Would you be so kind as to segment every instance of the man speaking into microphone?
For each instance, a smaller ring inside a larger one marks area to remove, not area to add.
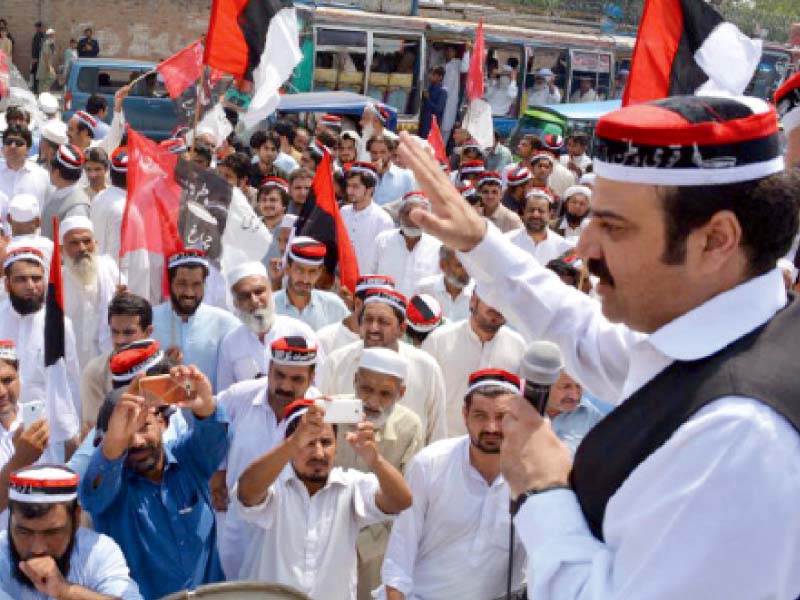
[[[620,109],[599,120],[596,130],[599,153],[594,163],[597,176],[592,221],[583,232],[577,249],[599,281],[603,308],[537,264],[471,211],[430,157],[405,133],[399,152],[432,202],[432,212],[414,212],[410,218],[458,252],[460,260],[487,298],[528,339],[548,339],[560,347],[567,369],[594,395],[622,403],[584,438],[574,459],[529,401],[517,396],[505,420],[502,469],[514,499],[515,526],[529,556],[528,575],[530,595],[537,599],[796,599],[800,593],[800,433],[800,374],[795,353],[800,335],[800,303],[788,299],[776,261],[787,253],[798,226],[800,174],[784,173],[775,112],[764,102],[751,98],[673,97]]]

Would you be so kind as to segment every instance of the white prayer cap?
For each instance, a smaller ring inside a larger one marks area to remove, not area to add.
[[[555,76],[551,69],[547,68],[541,68],[536,72],[535,76],[538,77],[542,77],[547,78]]]
[[[48,92],[44,92],[40,94],[39,93],[38,102],[40,110],[47,115],[54,115],[58,110],[59,106],[57,98],[52,94]]]
[[[59,146],[63,145],[68,143],[67,129],[67,125],[60,120],[52,119],[45,123],[40,130],[41,138]]]
[[[574,185],[567,188],[564,193],[563,197],[565,200],[571,197],[576,194],[581,194],[586,195],[587,199],[591,199],[592,195],[592,190],[588,187],[584,185]]]
[[[49,36],[51,35],[55,35],[55,30],[51,28],[48,28],[45,33],[45,35]]]
[[[361,142],[361,138],[357,131],[351,130],[346,130],[341,133],[340,138],[343,139],[349,139],[353,140],[357,143]]]
[[[386,348],[365,348],[362,353],[359,364],[359,369],[364,369],[396,377],[402,381],[406,380],[408,367],[406,359],[397,352]]]
[[[8,209],[9,215],[12,220],[18,223],[27,223],[32,221],[36,218],[40,217],[40,209],[38,200],[34,195],[26,193],[21,193],[14,196],[10,201]]]
[[[294,227],[295,224],[299,216],[292,214],[285,214],[283,217],[279,227],[281,229],[288,229]]]
[[[260,276],[268,279],[266,267],[261,262],[255,261],[250,261],[236,265],[228,271],[227,278],[229,286],[232,287],[244,278],[252,276]]]
[[[596,175],[595,173],[587,173],[582,175],[579,181],[579,184],[585,186],[591,186],[595,185]]]
[[[74,230],[88,230],[93,233],[94,233],[92,221],[88,217],[81,215],[74,215],[63,220],[59,225],[60,242],[63,244],[66,234]]]

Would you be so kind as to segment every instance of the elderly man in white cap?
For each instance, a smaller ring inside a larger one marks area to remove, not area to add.
[[[385,348],[368,348],[363,351],[354,380],[355,396],[363,401],[365,417],[375,426],[375,440],[379,453],[402,474],[413,457],[424,445],[424,435],[419,417],[407,407],[398,404],[404,393],[408,369],[407,361],[400,354]],[[357,543],[358,563],[358,583],[357,596],[359,600],[370,600],[372,590],[381,585],[380,572],[392,524],[385,522],[369,526],[360,532]],[[348,469],[370,472],[370,468],[346,442],[347,428],[341,427],[337,433],[337,451],[335,465]]]
[[[25,193],[15,195],[11,200],[8,209],[8,221],[11,232],[11,237],[9,248],[24,246],[36,248],[44,255],[47,272],[53,252],[53,242],[44,236],[39,235],[40,217],[40,203],[34,195]]]
[[[560,103],[562,96],[560,91],[555,84],[555,74],[548,68],[540,68],[535,74],[533,87],[526,89],[528,107],[556,104]]]
[[[312,384],[319,356],[317,343],[302,336],[279,337],[269,345],[268,369],[262,377],[236,383],[220,394],[217,400],[225,409],[230,421],[230,447],[226,459],[211,481],[212,501],[220,523],[219,549],[222,565],[228,579],[234,580],[240,577],[240,571],[252,533],[236,511],[236,504],[229,504],[229,497],[243,471],[258,457],[274,448],[284,437],[286,424],[284,413],[287,406],[299,398],[319,396],[319,392]]]
[[[362,353],[368,348],[387,348],[405,358],[408,364],[408,375],[401,403],[414,412],[420,419],[423,425],[425,444],[447,436],[445,417],[445,389],[443,376],[440,368],[429,354],[402,341],[406,326],[406,298],[393,289],[375,288],[366,291],[364,295],[364,306],[359,318],[361,340],[347,345],[331,353],[322,366],[318,379],[319,386],[322,392],[330,395],[354,393],[354,375],[358,367]]]
[[[234,313],[240,322],[221,340],[216,378],[218,390],[223,391],[236,382],[263,376],[267,373],[270,343],[279,338],[289,336],[299,336],[316,342],[314,331],[305,323],[292,317],[276,314],[275,301],[266,269],[261,262],[244,262],[229,270],[227,277],[234,303]]]
[[[111,348],[111,338],[107,319],[108,305],[118,290],[125,282],[114,260],[107,255],[98,253],[91,220],[84,216],[72,216],[64,220],[60,225],[60,241],[62,248],[64,299],[65,314],[71,319],[76,331],[76,343],[79,364],[82,370],[92,359]]]
[[[406,476],[414,496],[413,506],[398,517],[393,527],[382,571],[382,581],[385,586],[377,597],[386,600],[444,599],[479,600],[506,597],[507,576],[511,575],[511,591],[521,588],[526,557],[521,542],[514,536],[513,563],[509,565],[509,547],[511,539],[510,489],[500,471],[500,450],[504,437],[504,418],[521,386],[517,376],[501,369],[487,369],[467,375],[465,393],[461,401],[462,429],[467,434],[430,444],[416,455],[406,470]]]
[[[552,229],[572,244],[576,245],[581,234],[590,221],[592,189],[585,185],[575,185],[569,187],[564,194],[563,216]]]
[[[375,248],[371,264],[364,270],[369,273],[378,273],[390,276],[395,279],[397,291],[407,296],[413,295],[420,279],[437,274],[439,270],[439,248],[441,244],[434,238],[420,229],[409,220],[409,213],[415,209],[430,210],[430,203],[421,191],[405,194],[399,214],[400,227],[384,231],[376,237],[374,242]]]
[[[444,325],[432,332],[422,344],[420,348],[430,354],[437,362],[444,376],[447,399],[447,429],[449,438],[465,433],[462,409],[469,374],[480,369],[499,368],[518,375],[520,359],[525,347],[525,342],[522,336],[505,325],[507,321],[503,315],[480,298],[476,290],[470,301],[470,319]]]

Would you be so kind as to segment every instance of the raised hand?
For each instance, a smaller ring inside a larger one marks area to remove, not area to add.
[[[354,450],[370,468],[373,468],[380,456],[376,445],[374,424],[368,421],[363,421],[357,424],[356,431],[347,433],[346,438]]]
[[[133,437],[144,424],[149,410],[154,410],[148,407],[144,398],[129,393],[121,396],[115,407],[109,420],[108,429],[103,440],[102,450],[105,457],[109,460],[114,460],[120,457],[128,448]]]
[[[446,245],[462,251],[468,251],[475,247],[484,237],[487,227],[486,223],[464,199],[432,156],[419,141],[406,132],[401,132],[398,153],[406,165],[413,171],[416,181],[431,201],[432,211],[414,208],[410,213],[410,219],[428,233],[438,238]]]
[[[178,403],[179,407],[191,409],[195,416],[202,418],[210,416],[216,410],[216,402],[214,398],[210,382],[206,376],[194,365],[182,366],[173,367],[170,371],[170,375],[176,385],[185,386],[187,391],[185,402]]]
[[[19,427],[13,436],[12,441],[14,448],[14,462],[20,466],[28,466],[34,464],[41,456],[47,446],[49,439],[49,426],[46,419],[40,419],[31,424],[29,428],[23,431],[23,427]]]
[[[297,449],[303,448],[324,434],[323,433],[325,409],[317,405],[312,405],[307,412],[300,417],[300,421],[294,433],[292,434],[291,439]]]

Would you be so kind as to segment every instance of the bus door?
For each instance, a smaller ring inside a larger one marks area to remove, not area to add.
[[[570,78],[569,97],[566,101],[571,103],[599,101],[609,99],[612,95],[611,91],[612,85],[611,77],[613,60],[610,52],[601,51],[578,50],[572,49],[570,53]]]

